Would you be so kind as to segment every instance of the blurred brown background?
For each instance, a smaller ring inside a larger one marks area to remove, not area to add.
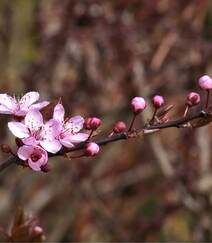
[[[104,120],[102,130],[109,131],[115,121],[122,119],[129,123],[131,113],[129,103],[132,97],[138,95],[149,99],[155,94],[164,95],[167,103],[176,105],[171,117],[182,116],[185,105],[185,96],[189,90],[197,89],[197,79],[204,73],[212,74],[212,1],[202,0],[150,0],[0,0],[0,83],[1,93],[20,94],[32,90],[40,91],[41,99],[58,100],[60,96],[69,115],[98,116]],[[211,127],[207,126],[196,130],[168,129],[147,137],[108,145],[102,149],[101,154],[92,160],[88,158],[70,161],[62,158],[54,158],[50,160],[53,169],[49,174],[37,173],[15,166],[10,168],[0,175],[0,224],[8,229],[18,205],[23,206],[25,210],[38,216],[49,241],[187,241],[212,240],[211,223],[212,219],[211,196],[212,189],[211,158]],[[1,115],[1,142],[15,143],[6,126],[7,117]],[[151,115],[150,104],[142,117],[147,120]],[[141,126],[141,118],[136,125]],[[1,160],[6,155],[1,154]]]

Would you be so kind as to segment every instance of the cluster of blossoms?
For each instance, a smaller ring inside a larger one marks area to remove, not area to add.
[[[50,103],[46,101],[34,104],[39,100],[39,93],[35,92],[29,92],[19,99],[14,98],[6,94],[0,94],[0,113],[12,115],[14,120],[9,122],[8,125],[9,129],[16,138],[16,142],[18,146],[17,155],[21,160],[26,161],[26,165],[35,171],[46,171],[48,160],[48,156],[51,154],[56,154],[63,149],[67,149],[74,148],[78,143],[85,142],[85,150],[83,156],[94,156],[98,154],[100,149],[98,144],[91,141],[93,133],[101,124],[100,118],[92,117],[85,120],[80,116],[76,116],[69,118],[65,118],[65,109],[60,101],[54,108],[52,118],[47,121],[45,121],[40,111]],[[109,136],[127,131],[129,133],[133,131],[133,126],[136,116],[142,112],[147,106],[146,101],[141,97],[134,97],[131,101],[131,105],[133,113],[133,118],[128,130],[126,124],[122,121],[117,122],[114,127],[112,132]],[[164,97],[157,95],[152,98],[152,103],[154,110],[152,117],[148,122],[148,125],[165,123],[168,121],[167,112],[157,112],[164,104]],[[206,108],[208,108],[209,98],[209,92],[212,88],[212,80],[209,76],[205,75],[199,79],[199,87],[207,92]],[[190,92],[187,97],[186,104],[186,108],[184,113],[184,117],[187,115],[189,108],[194,106],[200,103],[200,95],[195,92]],[[12,153],[9,147],[2,146],[3,151]]]
[[[65,113],[63,105],[59,103],[54,107],[53,117],[49,121],[44,121],[43,117],[40,110],[48,105],[50,103],[46,101],[34,104],[39,98],[39,94],[36,92],[29,92],[20,99],[16,99],[6,94],[0,94],[0,113],[13,115],[14,121],[9,122],[8,125],[9,129],[18,140],[16,140],[19,147],[17,153],[18,157],[22,160],[28,162],[29,167],[36,171],[39,171],[44,168],[48,161],[48,153],[54,154],[61,150],[62,146],[69,148],[74,147],[78,143],[85,141],[89,137],[88,133],[79,132],[82,130],[84,123],[84,119],[80,116],[64,119]]]

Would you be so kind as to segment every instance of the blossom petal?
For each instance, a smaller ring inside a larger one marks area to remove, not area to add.
[[[70,130],[68,131],[72,133],[76,133],[78,132],[83,128],[84,122],[84,118],[80,116],[75,116],[71,118],[65,123],[65,129]]]
[[[50,140],[56,138],[60,133],[62,129],[62,124],[58,121],[54,119],[52,119],[45,123],[45,126],[44,124],[43,128],[41,132],[41,136],[45,139]]]
[[[49,105],[50,102],[46,101],[42,101],[44,102],[40,102],[36,104],[30,106],[30,109],[40,110],[48,105]]]
[[[10,122],[9,121],[8,126],[10,130],[13,134],[14,135],[17,137],[23,139],[21,138],[25,138],[29,136],[30,135],[29,132],[28,128],[22,123],[20,122]]]
[[[37,141],[35,137],[32,136],[22,139],[22,142],[26,145],[34,146],[39,144],[39,143],[38,139]]]
[[[17,101],[12,97],[6,94],[0,94],[0,104],[5,106],[7,108],[12,111],[16,109],[17,107]]]
[[[41,171],[41,167],[40,163],[36,162],[38,161],[34,162],[33,162],[31,158],[28,159],[28,164],[31,169],[35,171]]]
[[[84,133],[76,133],[78,134],[70,135],[69,140],[70,138],[70,142],[75,143],[79,143],[85,141],[86,141],[89,136],[88,134]]]
[[[55,139],[51,141],[45,140],[41,141],[40,144],[45,150],[51,153],[56,153],[60,150],[62,146],[58,140]]]
[[[12,112],[5,106],[0,104],[0,114],[12,114]]]
[[[69,137],[65,137],[60,139],[59,138],[60,143],[64,146],[68,148],[74,147],[74,144],[71,142]]]
[[[32,131],[36,131],[40,129],[40,128],[43,124],[43,119],[42,115],[39,111],[35,110],[30,110],[26,115],[25,119],[25,123],[26,127],[27,127]]]
[[[29,158],[33,151],[33,147],[32,146],[28,146],[24,145],[20,147],[17,152],[18,157],[22,160],[27,160]]]
[[[21,104],[19,105],[22,105],[26,107],[28,107],[34,103],[39,99],[39,93],[37,92],[32,91],[34,92],[29,92],[24,95],[21,99],[19,103]]]
[[[64,120],[65,111],[63,105],[59,103],[59,104],[56,105],[54,109],[53,116],[53,118],[61,122],[65,121]]]

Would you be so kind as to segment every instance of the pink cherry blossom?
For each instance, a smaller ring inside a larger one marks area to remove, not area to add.
[[[24,122],[10,122],[9,121],[8,126],[10,130],[16,137],[20,138],[25,145],[35,146],[38,145],[42,146],[45,150],[51,153],[55,153],[59,151],[61,149],[61,145],[60,143],[56,138],[58,135],[60,131],[60,126],[59,122],[53,119],[50,120],[44,124],[42,115],[41,114],[38,110],[30,110],[25,117]]]
[[[18,157],[22,160],[27,161],[30,168],[35,171],[41,171],[41,167],[42,167],[47,164],[48,160],[48,155],[46,151],[40,147],[38,146],[32,146],[24,145],[20,147],[17,152]]]
[[[58,139],[62,145],[69,148],[75,146],[73,145],[84,141],[87,140],[87,139],[89,135],[86,133],[82,133],[79,131],[83,128],[84,122],[84,118],[80,116],[75,116],[71,118],[67,119],[64,119],[65,112],[62,104],[57,104],[54,109],[53,118],[55,120],[59,121],[61,125],[60,130],[60,132],[57,138],[59,138]]]
[[[138,114],[138,113],[142,111],[146,108],[146,104],[145,100],[141,97],[134,97],[131,101],[131,105],[134,113]]]
[[[0,113],[3,114],[12,114],[16,116],[25,116],[29,110],[34,109],[40,110],[41,109],[49,104],[50,103],[46,101],[35,104],[32,104],[39,100],[39,93],[37,92],[27,92],[21,99],[17,99],[6,94],[0,94]]]

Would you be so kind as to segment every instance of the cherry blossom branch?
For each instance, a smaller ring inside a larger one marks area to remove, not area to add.
[[[152,130],[170,128],[180,128],[184,125],[196,119],[201,118],[204,120],[212,117],[211,113],[204,110],[202,110],[193,114],[187,115],[187,117],[180,118],[167,122],[163,124],[155,124],[151,125],[147,124],[143,128],[136,130],[115,134],[111,136],[94,141],[94,142],[100,146],[104,146],[104,145],[119,141],[137,137],[144,132],[148,130]],[[80,143],[75,145],[73,148],[65,149],[60,150],[58,153],[54,154],[50,154],[49,157],[62,156],[63,156],[68,153],[85,149],[87,144],[87,142],[82,142]],[[9,157],[4,161],[0,164],[0,172],[4,170],[8,167],[13,164],[21,165],[21,161],[17,156],[13,155]]]
[[[148,124],[144,126],[144,128],[136,130],[113,135],[113,136],[94,141],[94,142],[100,146],[102,146],[110,143],[119,141],[120,140],[125,140],[130,138],[134,138],[136,137],[146,130],[153,130],[160,129],[169,128],[173,127],[180,128],[187,123],[192,121],[198,118],[201,118],[206,119],[212,117],[211,113],[207,112],[208,111],[201,110],[184,118],[180,118],[163,124],[151,125]],[[74,147],[69,149],[65,149],[60,151],[56,154],[53,154],[49,157],[52,157],[60,155],[60,156],[65,154],[71,152],[84,149],[86,145],[86,141],[78,144]]]
[[[155,108],[152,116],[142,128],[135,129],[134,124],[138,115],[144,111],[147,105],[145,99],[141,97],[134,97],[131,101],[131,107],[133,114],[132,120],[128,129],[125,123],[121,121],[117,122],[112,131],[107,137],[98,140],[93,135],[101,124],[101,119],[94,117],[87,118],[86,120],[81,116],[77,116],[65,118],[65,110],[60,100],[54,107],[51,118],[45,119],[45,112],[49,103],[45,101],[34,104],[39,98],[39,93],[34,91],[26,93],[23,97],[17,99],[6,94],[0,94],[0,112],[3,114],[9,114],[13,116],[13,121],[8,122],[8,128],[16,138],[15,140],[18,148],[17,152],[14,153],[8,144],[2,144],[0,149],[4,152],[13,155],[0,165],[0,172],[15,162],[20,165],[30,167],[33,171],[49,172],[48,157],[63,156],[69,159],[79,158],[84,156],[91,157],[98,154],[101,146],[121,140],[125,140],[130,138],[134,138],[158,131],[161,129],[174,127],[179,128],[193,128],[208,125],[212,120],[212,113],[208,112],[209,98],[209,93],[212,88],[212,80],[209,76],[205,75],[199,79],[199,87],[205,91],[207,95],[205,110],[201,110],[195,113],[189,114],[188,110],[192,107],[200,104],[200,95],[194,92],[190,92],[186,101],[186,108],[183,117],[170,121],[167,115],[170,110],[173,106],[164,107],[165,102],[163,96],[155,95],[152,100],[152,104]],[[70,155],[70,153],[78,150],[83,150],[81,154],[75,155]]]

